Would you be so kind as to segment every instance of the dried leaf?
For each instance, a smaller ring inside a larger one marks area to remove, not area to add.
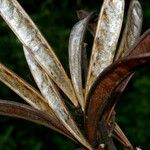
[[[55,114],[62,123],[75,138],[86,147],[90,147],[90,146],[83,135],[82,134],[76,124],[72,118],[72,117],[66,107],[61,96],[60,95],[56,87],[53,82],[52,82],[50,78],[37,63],[32,56],[24,46],[24,52],[29,66],[33,76],[42,94],[47,100],[50,107],[51,107]]]
[[[116,60],[124,56],[127,51],[132,47],[139,37],[141,33],[143,17],[142,12],[142,8],[138,0],[132,0],[130,4],[130,7],[128,13],[127,21],[126,25],[122,38],[121,43],[117,52],[116,57],[115,55],[115,60]]]
[[[48,114],[33,108],[33,107],[20,103],[9,101],[4,100],[0,100],[0,115],[8,116],[13,117],[15,117],[23,119],[34,122],[35,123],[39,124],[54,130],[66,136],[75,141],[76,141],[72,135],[63,127],[59,126],[56,127],[55,117],[49,116]]]
[[[0,65],[0,81],[4,83],[6,85],[22,98],[33,107],[39,110],[46,112],[51,118],[55,118],[55,120],[53,120],[54,126],[55,126],[62,129],[60,130],[66,130],[63,126],[62,124],[55,115],[53,111],[46,102],[46,100],[32,87],[22,79],[16,75],[16,74],[9,70],[4,66],[1,63]]]
[[[124,10],[124,0],[105,0],[102,7],[98,22],[96,33],[93,46],[92,51],[89,69],[87,82],[86,89],[86,94],[87,94],[91,87],[93,83],[96,79],[99,74],[109,65],[111,64],[114,58],[116,47],[120,33],[122,25]]]
[[[96,134],[98,121],[102,114],[104,109],[107,107],[111,96],[111,94],[119,84],[124,79],[139,67],[146,63],[150,62],[150,30],[148,30],[141,38],[136,44],[129,52],[128,57],[125,58],[121,60],[119,60],[106,69],[98,78],[91,89],[88,96],[86,110],[86,114],[85,123],[89,140],[92,142],[96,141]]]
[[[69,41],[69,58],[70,72],[72,81],[75,91],[76,94],[79,102],[83,111],[84,111],[85,103],[83,95],[82,77],[82,56],[84,49],[84,45],[83,40],[84,42],[84,37],[86,29],[86,27],[92,14],[91,14],[87,16],[87,17],[75,24],[71,31]]]
[[[78,104],[73,87],[72,86],[70,80],[67,76],[61,64],[52,50],[52,49],[42,35],[38,29],[23,9],[20,5],[16,0],[0,0],[0,13],[3,18],[16,35],[22,43],[24,45],[31,51],[37,61],[44,70],[49,74],[51,78],[60,88],[70,99],[75,106],[79,105]]]

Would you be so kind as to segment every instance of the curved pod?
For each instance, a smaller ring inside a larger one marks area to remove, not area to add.
[[[61,64],[51,48],[38,29],[27,14],[19,4],[16,0],[0,0],[0,14],[19,39],[22,43],[22,44],[28,48],[28,49],[33,55],[39,64],[47,73],[51,78],[60,88],[69,98],[75,106],[78,106],[78,102],[76,98],[75,93],[69,78],[67,76]]]

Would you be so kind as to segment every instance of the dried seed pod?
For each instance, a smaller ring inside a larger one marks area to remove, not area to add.
[[[133,74],[131,74],[120,83],[113,92],[112,96],[111,96],[109,104],[106,109],[104,113],[104,117],[105,116],[107,117],[105,118],[107,123],[109,122],[111,117],[112,113],[114,113],[115,106],[116,106],[118,102],[120,97],[125,89],[130,80],[133,76],[134,72]]]
[[[6,85],[11,89],[23,99],[33,107],[39,110],[46,112],[49,116],[49,117],[54,118],[53,121],[54,126],[55,126],[62,129],[62,130],[66,130],[65,127],[64,128],[61,122],[60,122],[56,116],[53,111],[46,102],[46,100],[32,87],[22,79],[16,75],[16,74],[9,70],[4,66],[1,63],[0,66],[0,81],[4,83]]]
[[[93,45],[90,63],[87,81],[86,90],[86,96],[93,83],[96,79],[99,74],[109,65],[111,64],[114,58],[116,47],[120,33],[122,25],[124,10],[124,0],[105,0],[102,7],[100,15],[98,21],[98,23]]]
[[[115,123],[114,133],[113,136],[124,145],[124,147],[132,150],[133,148],[133,147],[129,141],[126,137],[123,132],[117,124]],[[119,138],[118,139],[118,137],[119,137]]]
[[[84,44],[83,42],[86,29],[87,25],[92,14],[90,15],[87,16],[87,17],[75,24],[71,31],[69,41],[69,58],[70,72],[73,85],[79,102],[83,111],[84,111],[85,103],[85,101],[83,95],[82,77],[82,56],[84,49]]]
[[[103,111],[108,105],[110,97],[113,91],[127,76],[134,72],[137,68],[146,63],[150,62],[150,51],[149,53],[150,47],[150,30],[148,30],[140,39],[136,44],[129,52],[128,56],[121,60],[116,62],[113,64],[102,73],[94,84],[89,93],[87,101],[86,111],[85,118],[85,123],[89,140],[92,142],[96,141],[97,135],[96,137],[97,126],[99,119],[102,115]]]
[[[141,32],[143,17],[142,12],[142,8],[138,0],[132,0],[130,3],[130,5],[127,17],[127,21],[124,32],[123,33],[121,43],[115,57],[115,61],[116,60],[120,58],[124,57],[127,52],[135,43],[139,37]],[[122,93],[131,79],[133,77],[134,73],[130,75],[123,81],[118,86],[114,91],[114,95],[113,93],[111,98],[110,98],[112,102],[110,102],[110,104],[106,110],[105,115],[106,113],[106,120],[108,123],[109,117],[109,115],[110,117],[112,112],[113,114],[114,109],[117,104],[120,97]],[[129,146],[132,148],[131,144],[125,139],[128,139],[124,136],[122,137],[117,134],[121,132],[117,130],[119,129],[117,128],[115,128],[114,133],[116,135],[115,137],[119,140],[120,137],[120,142],[121,141],[125,141],[123,144],[125,143],[128,148]],[[118,137],[116,136],[120,136]]]
[[[58,122],[55,122],[55,117],[50,116],[46,113],[33,108],[33,107],[20,103],[9,101],[4,100],[0,100],[0,115],[8,116],[13,117],[15,117],[23,119],[34,122],[35,123],[39,124],[54,130],[60,133],[77,142],[74,138],[64,127],[62,128],[58,126],[54,125]]]
[[[71,116],[64,103],[62,98],[59,93],[56,87],[53,82],[50,78],[45,72],[38,64],[34,59],[32,55],[32,53],[31,55],[25,47],[24,48],[24,52],[29,66],[33,76],[42,94],[48,102],[49,105],[54,112],[55,114],[62,123],[75,138],[86,147],[89,148],[90,146],[83,135],[82,134],[74,121]]]
[[[78,102],[76,98],[75,93],[69,78],[67,76],[61,64],[49,45],[42,35],[38,29],[26,13],[16,0],[1,0],[0,3],[0,13],[3,18],[16,35],[22,43],[24,45],[29,49],[34,56],[37,61],[40,65],[47,73],[51,78],[60,88],[69,98],[76,107],[78,104]]]
[[[112,95],[111,100],[114,102],[109,102],[109,104],[105,110],[104,114],[103,112],[103,117],[105,118],[107,126],[111,127],[110,126],[110,122],[112,122],[112,115],[113,117],[115,112],[114,109],[115,107],[120,97],[120,96],[124,90],[127,84],[132,76],[131,74],[126,80],[117,87],[115,91]],[[122,131],[118,125],[114,121],[115,127],[114,125],[112,126],[109,134],[112,134],[114,138],[115,138],[120,142],[126,147],[128,147],[132,148],[132,146],[128,139],[127,138],[123,133],[124,132],[120,132],[120,130]],[[82,10],[80,11],[78,11],[78,17],[81,19],[83,19],[89,15],[89,13]],[[93,35],[94,35],[94,31],[95,25],[92,21],[91,24],[92,28],[89,29],[89,25],[88,23],[88,28],[92,34]],[[113,131],[113,135],[112,133]]]
[[[124,56],[125,56],[125,54],[135,43],[139,37],[141,33],[143,18],[142,8],[141,5],[138,0],[132,0],[130,4],[130,6],[127,17],[127,21],[124,32],[122,38],[121,43],[115,57],[115,61],[116,60]]]
[[[33,107],[40,110],[47,111],[47,109],[49,110],[47,103],[46,103],[44,98],[32,87],[22,79],[16,75],[16,74],[9,70],[4,66],[1,63],[0,66],[0,81],[7,85],[10,88],[21,97],[28,103]]]

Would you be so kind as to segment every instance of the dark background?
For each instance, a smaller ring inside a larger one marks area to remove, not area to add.
[[[99,11],[102,1],[98,0],[18,0],[21,4],[35,22],[53,48],[66,70],[68,70],[68,54],[67,49],[69,34],[72,27],[78,20],[76,14],[76,10],[83,9],[93,11],[91,10]],[[117,108],[117,121],[125,132],[129,139],[136,146],[141,146],[145,150],[150,149],[150,100],[150,65],[148,65],[137,72],[125,91]],[[18,149],[27,150],[48,150],[52,149],[61,150],[73,150],[76,146],[72,141],[65,137],[53,131],[41,126],[34,124],[30,122],[18,119],[0,116],[0,150],[14,150]],[[0,61],[34,86],[34,83],[29,70],[25,60],[21,44],[13,33],[8,27],[4,21],[0,17]],[[144,12],[143,32],[147,30],[150,26],[150,1],[147,0],[141,1]],[[23,100],[21,99],[4,85],[0,83],[0,98],[23,102]]]

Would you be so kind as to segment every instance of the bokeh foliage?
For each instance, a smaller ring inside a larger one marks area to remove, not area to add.
[[[68,73],[68,50],[67,48],[69,35],[71,28],[77,21],[76,10],[83,9],[93,11],[99,11],[102,1],[94,0],[42,0],[18,0],[36,23],[51,45]],[[127,89],[123,94],[120,102],[117,108],[117,122],[118,122],[134,145],[140,146],[144,149],[150,149],[150,145],[149,141],[150,137],[150,103],[149,99],[150,95],[150,65],[147,65],[135,74]],[[60,135],[55,132],[41,126],[22,120],[1,116],[0,117],[0,150],[14,150],[18,149],[27,150],[46,150],[50,149],[63,150],[73,150],[76,146],[73,142],[65,137]],[[18,74],[33,85],[35,84],[29,70],[23,54],[22,46],[19,41],[8,27],[4,21],[0,17],[0,61]],[[24,102],[20,98],[5,86],[2,84],[0,84],[0,98],[3,99],[16,100],[14,101]],[[150,1],[141,1],[144,12],[144,17],[143,32],[150,27]]]

